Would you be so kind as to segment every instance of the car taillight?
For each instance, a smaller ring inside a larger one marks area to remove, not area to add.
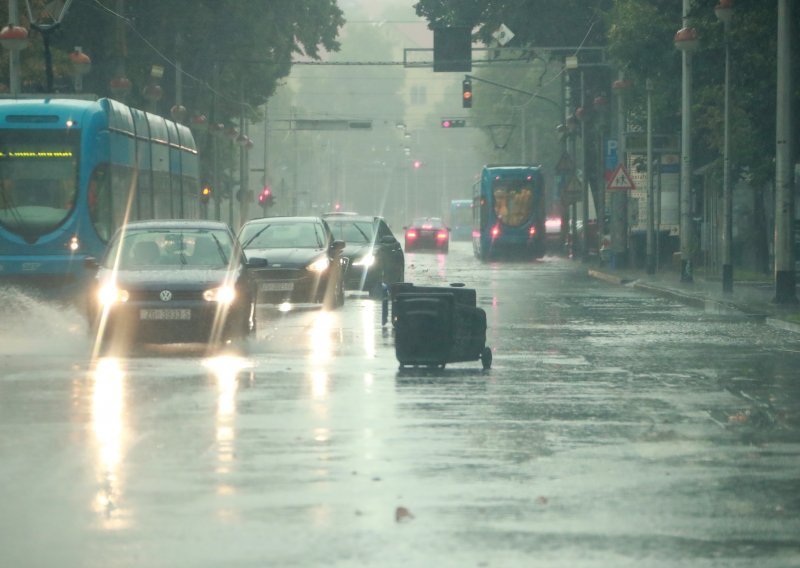
[[[437,240],[443,240],[447,238],[447,231],[439,231],[436,236]]]
[[[529,229],[529,234],[530,236],[534,236],[536,233],[536,228],[535,226],[531,226]]]
[[[417,236],[417,234],[415,230],[408,230],[406,234],[406,238],[411,239],[415,239]]]

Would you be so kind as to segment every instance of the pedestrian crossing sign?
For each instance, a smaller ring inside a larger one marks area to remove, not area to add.
[[[618,190],[635,190],[635,184],[622,164],[620,163],[613,172],[607,186],[607,190],[611,191]]]

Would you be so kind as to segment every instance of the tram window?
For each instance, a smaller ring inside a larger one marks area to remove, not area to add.
[[[108,164],[102,164],[95,169],[89,181],[87,197],[90,217],[95,229],[102,240],[106,241],[111,237],[113,224],[112,213],[112,198],[108,172],[109,172]]]

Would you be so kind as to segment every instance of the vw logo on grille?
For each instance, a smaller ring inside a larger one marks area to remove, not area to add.
[[[165,302],[170,301],[172,298],[172,292],[168,290],[164,290],[160,292],[160,299]]]

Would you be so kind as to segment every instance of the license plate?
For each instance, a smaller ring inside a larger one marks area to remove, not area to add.
[[[191,309],[140,309],[140,320],[191,320]]]
[[[260,290],[265,292],[278,291],[293,291],[294,282],[269,282],[261,285]]]

